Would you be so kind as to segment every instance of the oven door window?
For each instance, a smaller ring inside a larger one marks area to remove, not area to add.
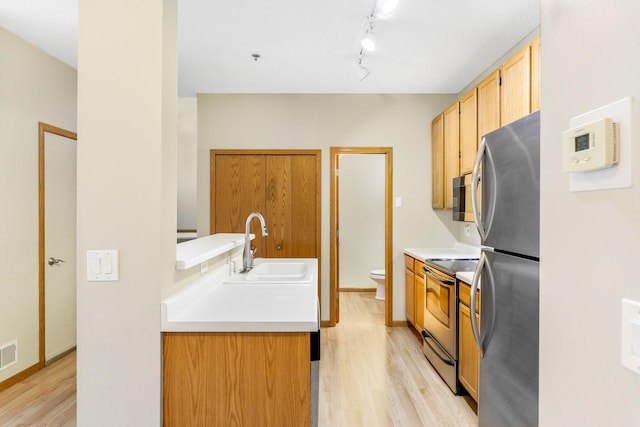
[[[446,327],[450,327],[451,317],[454,313],[450,313],[450,298],[453,298],[454,287],[444,285],[444,284],[428,276],[426,278],[426,310],[439,322]]]

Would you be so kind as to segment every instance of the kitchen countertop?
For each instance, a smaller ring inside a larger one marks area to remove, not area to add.
[[[471,286],[474,276],[474,272],[457,272],[455,277]],[[478,289],[480,289],[482,280],[478,280]]]
[[[275,259],[257,258],[255,262],[256,266],[264,262],[305,262],[310,266],[312,275],[310,283],[225,283],[231,276],[225,272],[206,276],[161,302],[161,331],[166,332],[312,332],[319,330],[319,313],[317,293],[317,259],[287,259],[283,258]]]
[[[477,259],[480,255],[480,248],[471,245],[456,243],[454,247],[442,248],[405,248],[404,253],[422,261],[429,259]]]
[[[460,280],[470,285],[471,285],[474,276],[474,272],[456,272],[456,277]]]

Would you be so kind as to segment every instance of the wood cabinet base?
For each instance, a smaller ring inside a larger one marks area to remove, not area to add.
[[[163,404],[164,426],[281,426],[285,425],[310,426],[310,336],[308,332],[275,333],[164,333],[163,338]]]

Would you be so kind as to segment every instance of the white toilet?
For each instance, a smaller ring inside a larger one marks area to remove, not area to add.
[[[377,288],[375,298],[379,300],[385,300],[385,270],[383,269],[370,270],[370,278],[377,283]]]

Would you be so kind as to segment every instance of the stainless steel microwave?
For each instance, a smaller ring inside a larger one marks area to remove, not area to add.
[[[453,178],[453,220],[460,221],[473,222],[474,220],[471,199],[471,188],[472,174],[467,174],[462,176]]]

